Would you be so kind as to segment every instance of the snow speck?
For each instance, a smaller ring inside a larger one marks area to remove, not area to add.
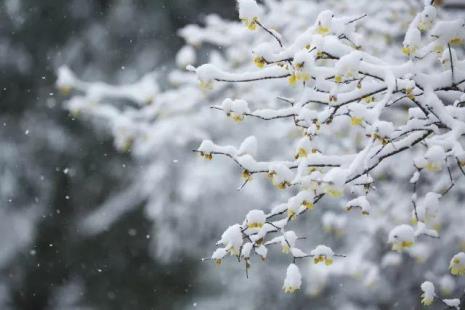
[[[133,228],[132,228],[128,230],[128,235],[132,237],[136,236],[137,234],[137,230]]]

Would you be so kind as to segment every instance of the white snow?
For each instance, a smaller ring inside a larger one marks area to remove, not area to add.
[[[291,293],[301,288],[302,281],[302,277],[299,268],[294,264],[290,264],[287,269],[286,276],[284,280],[283,288],[285,292],[287,292]]]

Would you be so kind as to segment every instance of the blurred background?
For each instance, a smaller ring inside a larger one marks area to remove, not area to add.
[[[134,172],[141,171],[143,162],[133,160],[130,154],[116,151],[111,135],[71,116],[61,105],[65,99],[55,89],[56,69],[66,64],[85,80],[104,81],[115,84],[134,82],[145,73],[152,71],[167,72],[175,66],[174,56],[183,43],[176,31],[189,23],[202,23],[207,14],[215,13],[226,19],[236,19],[235,0],[1,0],[0,5],[0,309],[205,309],[209,299],[217,300],[220,308],[210,301],[209,308],[236,309],[237,296],[253,300],[256,305],[273,305],[280,298],[281,305],[308,306],[307,296],[288,297],[280,295],[281,277],[269,281],[273,276],[265,272],[246,281],[240,266],[229,267],[241,276],[234,294],[227,291],[230,272],[216,273],[215,277],[206,277],[206,270],[216,269],[211,264],[201,263],[201,255],[208,256],[221,231],[211,231],[200,251],[181,250],[167,259],[156,253],[154,222],[148,220],[143,201],[127,198],[138,203],[124,210],[125,216],[115,217],[110,225],[93,235],[82,231],[81,220],[98,209],[108,201],[131,186]],[[444,3],[452,10],[463,9],[463,0],[449,0]],[[261,288],[263,295],[254,290],[256,297],[244,287],[255,281],[255,289]],[[395,308],[388,299],[379,309]],[[339,285],[338,290],[350,290]],[[323,295],[323,302],[331,295]]]
[[[182,44],[175,31],[186,24],[201,22],[204,13],[215,12],[226,18],[234,14],[234,1],[204,0],[71,0],[67,1],[45,0],[3,0],[0,4],[0,250],[0,309],[122,309],[174,309],[195,303],[197,268],[201,263],[199,257],[179,256],[175,261],[158,263],[147,250],[152,231],[140,208],[135,208],[108,230],[94,237],[83,237],[78,230],[77,220],[97,207],[113,193],[126,186],[133,163],[129,156],[115,151],[111,137],[105,134],[99,135],[87,124],[74,120],[60,104],[62,100],[55,91],[56,69],[63,63],[75,69],[81,76],[113,82],[130,81],[155,68],[173,66],[173,54]]]

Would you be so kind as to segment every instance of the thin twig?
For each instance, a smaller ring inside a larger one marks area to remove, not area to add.
[[[345,24],[350,24],[362,19],[368,16],[366,15],[368,14],[365,14],[361,16],[352,20],[351,20]]]
[[[452,79],[452,85],[455,86],[455,72],[453,60],[452,53],[450,45],[450,43],[448,43],[448,47],[450,60],[451,69]]]
[[[280,46],[280,47],[284,47],[282,42],[280,38],[271,30],[266,27],[258,21],[256,21],[257,26],[258,25],[264,30],[268,33],[277,41]]]

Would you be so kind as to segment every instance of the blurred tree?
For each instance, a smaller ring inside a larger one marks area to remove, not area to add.
[[[138,208],[100,236],[88,238],[79,233],[77,222],[83,215],[103,202],[111,192],[126,185],[128,181],[127,171],[132,164],[126,155],[116,154],[110,140],[104,136],[98,136],[74,120],[55,103],[54,84],[56,66],[64,62],[76,67],[88,76],[119,80],[126,80],[166,62],[181,42],[175,35],[175,30],[189,22],[198,21],[200,11],[221,11],[224,6],[232,5],[231,1],[169,1],[77,0],[63,1],[8,0],[0,2],[0,83],[1,87],[0,138],[2,149],[0,160],[0,174],[2,181],[0,195],[5,221],[20,218],[25,220],[20,225],[12,224],[17,231],[0,238],[1,249],[12,248],[10,257],[0,265],[2,272],[0,282],[7,293],[0,295],[2,308],[33,309],[61,309],[78,305],[98,309],[160,309],[172,304],[180,305],[189,298],[189,284],[196,275],[195,263],[187,257],[164,265],[155,263],[146,246],[150,237],[147,221]],[[19,242],[18,232],[30,227],[30,232]],[[125,64],[132,64],[133,72],[125,71]]]

